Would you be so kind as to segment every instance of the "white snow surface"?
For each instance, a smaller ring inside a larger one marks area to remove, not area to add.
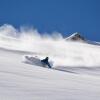
[[[16,30],[13,26],[9,25],[5,25],[1,27],[0,28],[0,100],[100,100],[100,46],[96,45],[86,44],[88,43],[72,42],[64,41],[64,39],[59,35],[48,36],[46,35],[42,36],[38,34],[39,33],[35,30],[27,31],[22,29],[21,31]],[[52,69],[46,68],[36,65],[28,64],[24,63],[24,59],[22,58],[26,55],[38,56],[41,59],[47,56],[53,61],[53,67]],[[20,34],[21,35],[16,35],[16,34]]]

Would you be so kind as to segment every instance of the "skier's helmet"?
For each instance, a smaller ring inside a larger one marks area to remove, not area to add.
[[[49,59],[49,57],[46,57],[46,59]]]

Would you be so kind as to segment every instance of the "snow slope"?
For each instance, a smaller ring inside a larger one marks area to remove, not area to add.
[[[0,28],[0,80],[0,100],[99,100],[100,98],[100,50],[100,46],[96,45],[93,45],[85,43],[67,41],[67,42],[62,38],[59,36],[55,38],[56,37],[50,37],[46,35],[44,36],[40,36],[37,31],[31,31],[34,33],[30,34],[27,34],[32,32],[28,31],[22,31],[20,36],[16,36],[17,32],[12,26],[5,25],[1,27]],[[41,59],[45,57],[45,56],[49,56],[54,62],[54,64],[53,69],[44,68],[36,65],[33,65],[24,63],[23,55],[31,55],[40,57]]]
[[[60,71],[46,68],[38,67],[40,66],[29,65],[22,62],[22,59],[23,53],[17,52],[16,53],[11,51],[1,50],[0,48],[0,100],[81,100],[99,100],[100,96],[100,77],[98,76],[94,76],[82,74],[78,74],[67,72]]]

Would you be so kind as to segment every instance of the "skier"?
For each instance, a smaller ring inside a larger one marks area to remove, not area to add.
[[[41,60],[42,63],[48,65],[49,68],[51,68],[51,66],[49,62],[48,63],[49,57],[44,58],[46,59]]]

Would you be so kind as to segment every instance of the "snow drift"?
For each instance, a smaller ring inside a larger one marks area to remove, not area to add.
[[[100,46],[93,45],[85,43],[79,42],[69,41],[65,41],[65,39],[58,33],[54,33],[50,36],[46,34],[40,35],[38,31],[36,29],[32,28],[30,29],[25,27],[21,27],[19,30],[14,28],[13,26],[4,24],[6,25],[1,26],[0,29],[0,47],[8,49],[24,51],[31,52],[35,53],[38,57],[38,55],[43,57],[48,56],[55,61],[57,61],[53,64],[55,64],[55,66],[61,65],[62,66],[91,66],[89,67],[93,66],[97,67],[100,66],[100,50]]]

